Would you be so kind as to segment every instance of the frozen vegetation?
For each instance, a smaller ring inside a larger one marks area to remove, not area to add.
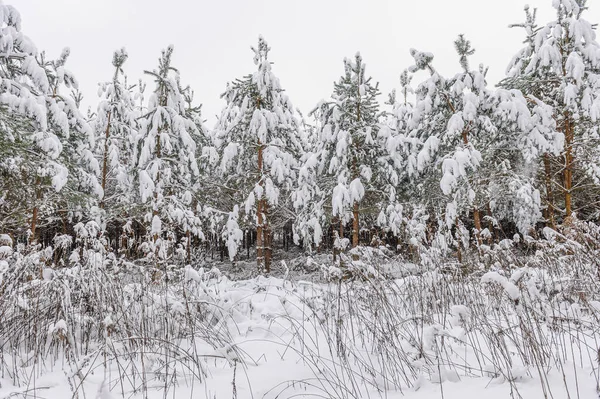
[[[566,236],[563,240],[531,244],[529,255],[520,254],[511,240],[485,250],[479,259],[454,264],[434,250],[422,251],[419,265],[405,262],[382,248],[356,249],[362,260],[353,262],[351,254],[343,254],[337,268],[329,255],[309,258],[287,270],[286,276],[233,280],[217,269],[169,266],[165,275],[157,276],[145,267],[117,260],[92,248],[85,249],[82,265],[59,269],[43,266],[49,251],[15,254],[10,266],[2,260],[2,291],[0,335],[0,397],[188,398],[281,398],[304,397],[347,398],[383,397],[436,398],[548,398],[552,397],[595,398],[598,394],[599,369],[600,309],[597,262],[599,230],[595,230],[593,243],[581,244]],[[302,268],[308,279],[291,279]]]

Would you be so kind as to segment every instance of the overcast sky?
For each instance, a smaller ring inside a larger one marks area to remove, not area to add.
[[[160,50],[170,44],[175,45],[174,64],[181,72],[182,82],[190,84],[196,93],[196,101],[203,104],[204,114],[211,127],[225,102],[219,98],[227,82],[252,72],[254,68],[250,46],[256,44],[259,33],[263,35],[272,48],[270,59],[275,63],[274,70],[295,106],[307,113],[320,99],[329,97],[334,82],[343,72],[342,60],[360,51],[367,65],[367,72],[378,82],[385,99],[390,90],[397,87],[399,73],[411,64],[410,48],[433,52],[435,65],[442,73],[450,75],[459,71],[458,59],[453,48],[453,41],[459,33],[464,33],[478,52],[470,59],[473,66],[482,62],[490,67],[488,82],[494,84],[502,78],[508,62],[522,45],[525,33],[520,28],[508,29],[508,24],[524,21],[524,4],[538,8],[538,23],[543,24],[555,16],[551,0],[339,0],[107,0],[4,0],[19,10],[22,16],[24,33],[30,37],[40,50],[45,50],[50,57],[57,57],[65,46],[72,48],[68,68],[75,74],[86,97],[85,104],[96,106],[97,82],[109,80],[112,75],[111,59],[114,50],[124,46],[130,55],[125,70],[131,81],[137,81],[143,70],[155,68]],[[600,22],[600,5],[593,0],[585,18],[594,23]]]

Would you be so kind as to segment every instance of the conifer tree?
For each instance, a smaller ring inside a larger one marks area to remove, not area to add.
[[[132,205],[136,199],[133,180],[135,174],[136,152],[137,119],[140,115],[136,109],[132,87],[128,86],[123,70],[123,66],[128,56],[125,49],[120,49],[113,54],[112,64],[115,70],[111,81],[99,85],[99,91],[100,101],[94,123],[97,138],[97,152],[101,165],[101,184],[103,192],[99,205],[107,214],[106,222],[114,221],[122,225],[126,223],[133,212]]]
[[[194,123],[197,129],[189,131],[192,139],[196,145],[196,160],[198,164],[199,173],[195,180],[192,188],[193,196],[191,207],[199,218],[202,228],[202,236],[205,240],[207,222],[210,223],[210,213],[207,206],[212,200],[214,193],[209,189],[213,177],[211,167],[215,163],[216,156],[210,133],[205,125],[205,121],[202,114],[202,104],[196,105],[194,101],[194,92],[190,86],[180,87],[180,91],[184,99],[185,105],[185,114],[188,119]],[[192,234],[189,230],[186,234],[186,239],[182,246],[187,258],[188,263],[191,263],[192,243]]]
[[[321,104],[316,110],[320,119],[316,152],[315,156],[319,166],[312,166],[316,159],[311,157],[307,166],[312,167],[317,175],[327,175],[330,179],[321,190],[331,199],[332,217],[338,219],[341,226],[347,221],[352,220],[352,246],[357,247],[359,243],[361,205],[366,196],[378,197],[372,201],[377,204],[379,194],[383,191],[381,183],[385,178],[382,169],[384,153],[381,144],[377,139],[380,113],[377,98],[379,94],[378,85],[372,83],[372,78],[366,75],[365,65],[359,53],[353,60],[344,59],[345,74],[335,84],[331,102]]]
[[[501,83],[503,87],[520,89],[530,100],[539,99],[552,108],[558,129],[564,136],[562,152],[558,159],[547,154],[544,160],[547,207],[547,218],[552,221],[557,210],[567,218],[577,211],[585,217],[597,214],[590,199],[599,195],[600,160],[599,139],[597,123],[600,113],[600,94],[597,83],[600,79],[600,47],[596,39],[595,27],[583,17],[587,4],[587,0],[557,0],[553,2],[557,18],[538,28],[535,22],[536,12],[526,8],[526,23],[513,25],[526,29],[526,46],[517,53],[507,68],[508,77]],[[564,209],[555,203],[554,191],[562,192]],[[553,180],[555,170],[563,177],[560,181]],[[591,198],[585,197],[591,193]],[[553,159],[558,166],[554,166]]]
[[[20,173],[19,182],[24,185],[22,193],[28,193],[20,199],[23,206],[28,208],[29,229],[32,239],[36,240],[40,219],[49,224],[52,217],[73,217],[81,214],[82,208],[89,199],[88,194],[100,194],[101,190],[97,181],[98,165],[91,150],[94,144],[94,136],[92,130],[77,108],[75,102],[61,93],[62,88],[77,88],[77,81],[65,67],[69,52],[67,48],[57,60],[47,60],[44,53],[39,53],[32,42],[21,32],[21,17],[15,7],[0,5],[0,19],[3,25],[0,29],[2,61],[0,91],[1,111],[6,119],[12,119],[3,134],[14,147],[14,156],[2,164],[10,165],[11,173]],[[56,208],[60,202],[66,211],[57,216]]]
[[[57,60],[47,60],[43,51],[37,61],[44,69],[49,81],[49,90],[46,94],[48,108],[56,111],[60,110],[60,114],[54,115],[51,122],[54,130],[59,132],[63,148],[60,159],[67,169],[67,174],[64,178],[65,187],[60,193],[59,203],[62,208],[68,210],[68,217],[70,221],[87,218],[87,210],[95,211],[95,205],[102,194],[102,189],[98,179],[100,172],[99,164],[94,155],[95,139],[94,131],[88,120],[81,112],[78,107],[81,98],[73,97],[73,93],[78,91],[78,83],[74,76],[65,66],[71,51],[66,47]],[[65,216],[63,215],[63,225]]]
[[[396,189],[396,204],[389,203],[387,210],[382,209],[378,219],[378,225],[387,226],[396,238],[402,234],[402,226],[405,221],[405,206],[414,203],[417,197],[417,188],[420,181],[417,165],[417,157],[420,146],[420,141],[416,135],[418,131],[411,124],[414,105],[409,98],[414,92],[411,83],[413,76],[405,69],[400,76],[400,88],[401,96],[399,100],[395,90],[390,93],[387,104],[392,106],[392,111],[385,116],[379,132],[379,136],[386,151],[388,160],[388,173],[391,182]]]
[[[223,179],[222,189],[231,197],[231,201],[242,209],[256,229],[257,266],[260,271],[270,272],[272,256],[272,226],[274,213],[282,197],[282,192],[289,191],[296,178],[296,170],[298,159],[303,151],[303,140],[299,122],[292,104],[284,92],[278,78],[274,75],[269,57],[270,48],[263,38],[259,36],[258,47],[252,48],[257,71],[229,84],[226,91],[222,96],[227,102],[215,129],[215,145],[219,155],[219,171]]]
[[[486,69],[481,66],[477,71],[469,68],[468,57],[474,53],[469,42],[461,34],[455,43],[462,71],[450,79],[445,79],[432,66],[433,55],[412,50],[415,63],[411,71],[424,70],[430,72],[430,77],[418,86],[416,103],[407,123],[421,146],[417,156],[417,169],[428,179],[438,179],[441,192],[446,197],[445,224],[449,229],[458,222],[461,214],[471,214],[477,243],[481,244],[482,213],[493,211],[499,201],[511,198],[501,214],[519,226],[520,231],[526,234],[539,218],[539,193],[532,186],[531,176],[523,176],[522,171],[544,151],[551,151],[561,139],[555,133],[547,107],[538,102],[528,108],[526,99],[518,91],[496,90],[489,89],[485,79]],[[530,218],[526,221],[518,211],[524,202],[529,204]]]
[[[328,104],[321,102],[308,115],[314,118],[314,123],[309,123],[303,118],[302,122],[304,131],[306,135],[306,150],[299,160],[298,176],[291,194],[292,205],[294,212],[294,220],[292,225],[293,235],[293,240],[297,245],[301,245],[309,252],[321,245],[323,237],[323,231],[328,219],[325,209],[327,200],[327,193],[332,190],[332,186],[326,187],[327,182],[332,181],[319,172],[319,159],[318,155],[319,143],[319,132],[322,127],[318,125],[322,118],[321,111],[327,112],[329,108]]]
[[[161,53],[158,70],[144,72],[154,78],[156,87],[149,99],[147,110],[140,120],[140,143],[138,165],[138,181],[142,203],[148,204],[144,218],[150,228],[149,240],[144,249],[147,254],[158,263],[164,262],[173,252],[176,241],[181,237],[186,243],[190,234],[202,238],[201,221],[193,206],[193,185],[199,174],[199,170],[196,159],[196,143],[192,137],[199,134],[195,122],[186,116],[186,105],[177,79],[178,71],[170,65],[174,47],[169,47]]]

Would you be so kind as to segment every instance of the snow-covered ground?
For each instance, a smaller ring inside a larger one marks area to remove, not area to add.
[[[12,293],[1,307],[0,398],[284,398],[307,397],[340,398],[529,398],[598,398],[600,331],[600,303],[582,289],[572,297],[573,283],[566,279],[559,282],[544,270],[523,267],[509,274],[496,270],[479,277],[464,277],[436,271],[426,271],[388,280],[377,273],[382,269],[356,262],[347,269],[322,268],[324,283],[262,276],[238,281],[231,280],[215,269],[206,271],[188,267],[174,271],[168,280],[122,270],[109,272],[96,270],[60,270],[42,273],[42,278],[5,286]]]

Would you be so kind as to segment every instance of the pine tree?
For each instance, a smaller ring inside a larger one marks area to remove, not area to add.
[[[55,131],[59,132],[63,148],[60,157],[62,163],[67,169],[67,175],[63,176],[65,188],[60,191],[59,206],[68,210],[67,216],[70,221],[88,218],[87,211],[94,208],[98,198],[102,195],[102,189],[98,179],[100,168],[97,160],[94,155],[95,139],[94,131],[88,120],[81,112],[72,94],[78,90],[78,83],[74,76],[65,66],[71,51],[66,47],[57,60],[47,60],[44,51],[39,55],[38,62],[44,69],[49,81],[49,89],[46,94],[47,105],[52,114],[51,125]],[[65,224],[65,215],[61,216],[63,225]]]
[[[0,19],[3,25],[0,29],[2,61],[0,91],[0,103],[4,120],[13,120],[6,125],[2,135],[15,150],[3,165],[8,165],[13,178],[20,174],[18,181],[23,185],[19,208],[27,207],[29,215],[29,233],[34,241],[37,237],[37,230],[42,219],[47,225],[57,213],[56,209],[60,203],[65,211],[59,212],[64,224],[65,218],[81,215],[81,209],[90,199],[89,194],[100,194],[100,187],[96,178],[98,165],[91,152],[94,142],[93,131],[79,111],[75,102],[61,93],[61,88],[76,89],[77,83],[73,75],[64,67],[70,51],[65,50],[57,60],[48,61],[43,53],[39,53],[32,42],[22,33],[20,16],[16,9],[10,6],[0,5]]]
[[[383,209],[378,218],[380,225],[386,225],[397,238],[403,231],[402,227],[405,222],[404,214],[406,205],[410,205],[415,200],[417,193],[416,189],[419,182],[419,173],[417,165],[417,157],[421,142],[416,135],[417,131],[411,124],[414,109],[414,105],[408,98],[415,93],[411,85],[413,77],[408,70],[404,70],[400,76],[401,99],[398,99],[395,90],[390,93],[387,104],[392,106],[392,111],[385,116],[379,136],[382,141],[388,155],[388,171],[389,179],[396,189],[396,204],[389,204],[385,213]]]
[[[597,122],[600,115],[600,93],[597,86],[600,76],[600,48],[596,38],[595,27],[583,18],[586,7],[586,0],[559,0],[552,2],[558,18],[539,28],[535,22],[536,12],[526,8],[526,23],[513,25],[526,29],[526,46],[515,55],[507,70],[508,77],[502,82],[502,86],[521,90],[530,100],[539,99],[552,108],[558,129],[564,136],[564,144],[559,159],[548,154],[544,159],[547,207],[547,217],[553,225],[554,212],[558,210],[568,219],[575,211],[588,218],[598,214],[591,200],[599,195],[600,167],[599,136]],[[564,195],[564,210],[560,209],[553,194],[556,189]],[[562,175],[561,181],[554,180],[555,171]],[[554,167],[553,160],[559,166]]]
[[[385,157],[384,148],[378,138],[380,112],[377,98],[379,94],[378,85],[372,83],[372,78],[366,76],[364,63],[360,54],[356,54],[354,60],[344,59],[345,74],[335,84],[331,102],[322,104],[313,112],[318,111],[319,122],[318,141],[315,155],[319,166],[306,165],[314,169],[317,176],[324,175],[330,177],[321,182],[321,192],[331,199],[332,217],[340,222],[340,236],[344,236],[342,226],[352,218],[352,247],[359,246],[361,204],[367,197],[372,204],[379,204],[381,195],[386,191]],[[316,162],[311,158],[310,163]]]
[[[219,156],[219,172],[224,180],[221,189],[231,198],[231,202],[240,206],[256,229],[257,266],[260,271],[270,272],[272,256],[272,229],[275,213],[282,198],[282,193],[290,190],[295,179],[298,160],[303,151],[303,141],[299,123],[294,108],[282,88],[278,78],[274,75],[269,57],[270,48],[263,38],[259,36],[258,47],[252,48],[257,71],[229,84],[226,91],[222,96],[227,102],[215,130],[215,143]],[[285,222],[288,217],[283,215]]]
[[[136,108],[132,87],[128,86],[123,70],[123,66],[128,56],[124,48],[114,52],[112,63],[115,70],[111,81],[99,85],[99,93],[100,99],[94,124],[98,140],[96,153],[101,161],[101,183],[103,194],[99,204],[106,214],[105,223],[116,223],[121,226],[129,221],[133,213],[132,204],[137,200],[133,179],[135,174],[136,154],[137,119],[140,115]]]
[[[177,79],[178,71],[170,65],[174,47],[169,47],[161,53],[158,70],[144,72],[154,78],[156,87],[149,99],[147,111],[140,120],[138,172],[138,181],[142,203],[148,204],[144,219],[149,225],[150,240],[145,245],[145,251],[156,263],[162,263],[173,254],[175,245],[180,237],[187,243],[190,234],[202,238],[201,222],[193,206],[193,185],[199,174],[199,170],[196,159],[196,143],[192,137],[199,134],[195,122],[187,117],[185,100],[180,90],[180,85]]]
[[[295,212],[293,224],[294,242],[298,244],[302,243],[307,252],[321,245],[323,238],[323,230],[327,220],[325,205],[327,198],[327,192],[331,191],[332,187],[326,187],[327,182],[331,180],[319,172],[319,159],[316,150],[316,126],[310,126],[305,123],[304,130],[308,132],[307,152],[303,154],[299,161],[298,177],[293,189],[291,198],[293,207]]]
[[[411,71],[426,70],[431,76],[419,86],[416,92],[416,104],[406,124],[412,129],[411,133],[418,141],[420,148],[417,157],[417,170],[427,179],[438,180],[441,193],[446,198],[445,223],[449,229],[459,223],[458,231],[462,230],[459,215],[472,213],[472,222],[477,243],[482,244],[482,213],[487,212],[490,219],[498,202],[509,199],[501,215],[519,226],[520,232],[527,233],[538,220],[539,194],[533,187],[531,176],[524,176],[522,172],[542,153],[556,147],[556,137],[547,107],[538,102],[528,108],[526,99],[517,91],[499,90],[495,91],[488,88],[485,78],[487,70],[481,65],[477,71],[469,68],[468,57],[474,53],[470,44],[461,34],[455,43],[462,71],[450,79],[445,79],[432,67],[433,55],[412,50],[415,63]],[[526,221],[519,212],[524,202],[529,204],[530,218]],[[442,198],[424,191],[419,198]],[[422,187],[432,187],[434,183],[425,183]]]
[[[194,98],[194,92],[190,86],[180,87],[180,91],[184,99],[185,105],[185,116],[196,125],[196,130],[190,131],[191,136],[196,145],[196,161],[198,162],[199,174],[194,180],[194,184],[192,188],[193,195],[192,208],[199,218],[202,225],[203,236],[205,240],[207,220],[210,219],[207,215],[208,211],[206,204],[210,203],[212,196],[215,194],[206,188],[210,186],[210,181],[214,176],[211,175],[211,169],[210,165],[214,164],[216,157],[210,133],[206,127],[202,114],[202,105],[195,105]],[[186,242],[182,247],[186,255],[188,263],[191,263],[192,234],[189,230],[186,234]]]

